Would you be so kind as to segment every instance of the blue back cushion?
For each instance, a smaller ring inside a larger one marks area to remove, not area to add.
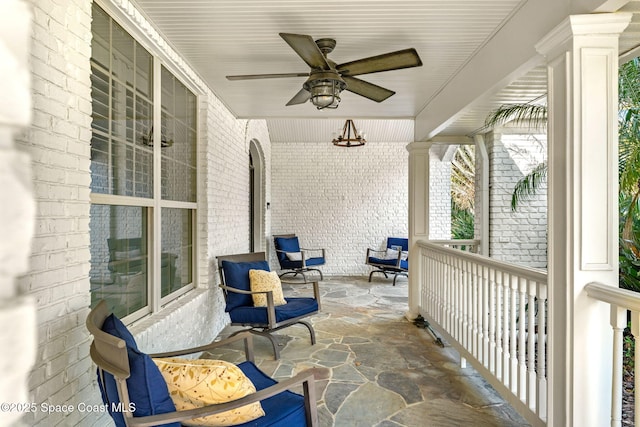
[[[297,237],[275,237],[274,240],[274,245],[277,250],[288,252],[300,252],[299,241]],[[278,252],[277,255],[279,260],[287,260],[285,252]]]
[[[170,397],[166,383],[155,363],[148,355],[139,351],[132,335],[121,321],[112,313],[103,323],[102,330],[109,334],[125,340],[130,366],[130,377],[126,380],[130,401],[135,404],[134,417],[153,415],[174,412],[176,408]],[[117,392],[115,377],[104,371],[104,384],[99,374],[98,379],[103,401],[108,407],[109,412],[117,427],[125,427],[122,409],[117,406],[120,402]],[[163,424],[164,427],[180,427],[180,423]]]
[[[226,286],[232,287],[241,290],[250,291],[249,270],[252,269],[270,271],[268,262],[265,259],[264,261],[240,262],[222,261],[222,267]],[[226,307],[225,311],[228,312],[238,307],[245,306],[249,306],[253,307],[253,300],[251,294],[242,294],[228,291],[226,299]]]
[[[397,249],[394,247],[401,246],[403,251],[408,251],[408,239],[406,238],[389,237],[387,240],[387,248],[390,248]]]

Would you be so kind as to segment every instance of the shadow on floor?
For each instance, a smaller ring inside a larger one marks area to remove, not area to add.
[[[280,345],[281,360],[273,360],[273,351],[268,340],[258,337],[254,339],[256,362],[265,372],[277,379],[283,379],[310,367],[315,370],[320,426],[356,427],[430,426],[437,427],[468,426],[528,426],[527,422],[511,407],[471,368],[460,369],[458,353],[451,347],[440,348],[427,330],[416,327],[404,317],[407,307],[407,280],[401,277],[394,288],[388,279],[374,278],[371,284],[361,277],[327,277],[321,282],[322,312],[312,318],[317,337],[317,344],[311,347],[308,331],[303,326],[295,325],[276,333]],[[221,359],[234,362],[242,360],[241,347],[206,354],[202,357]],[[286,295],[298,294],[308,295],[312,288],[307,285],[283,285]],[[228,327],[221,333],[222,338],[240,328]]]

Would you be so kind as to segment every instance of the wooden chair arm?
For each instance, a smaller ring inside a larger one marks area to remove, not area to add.
[[[370,248],[367,248],[367,257],[369,257],[369,255],[371,252],[380,253],[386,253],[386,250],[378,250]]]
[[[211,350],[220,347],[225,346],[237,341],[242,340],[244,341],[245,353],[245,359],[252,362],[254,361],[253,342],[253,334],[246,332],[241,332],[233,336],[218,341],[214,341],[208,344],[196,347],[172,351],[152,354],[148,354],[151,358],[162,358],[182,356]]]
[[[276,323],[275,306],[273,295],[273,291],[247,291],[240,289],[220,284],[218,286],[223,289],[228,291],[247,295],[260,294],[266,294],[267,300],[267,317],[269,328],[275,328]]]
[[[248,291],[220,284],[218,286],[223,289],[231,292],[243,294],[266,294],[271,292],[273,291]]]
[[[289,379],[277,383],[269,387],[231,402],[216,404],[188,410],[150,416],[129,418],[129,425],[139,427],[148,427],[175,422],[178,422],[220,413],[253,403],[261,401],[297,386],[302,385],[304,392],[305,406],[309,405],[310,411],[307,412],[308,421],[308,425],[313,426],[317,426],[317,415],[314,380],[314,375],[312,370],[308,369]]]

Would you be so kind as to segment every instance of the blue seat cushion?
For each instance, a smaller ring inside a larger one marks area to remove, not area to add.
[[[175,405],[170,397],[166,383],[155,363],[148,355],[139,351],[132,335],[121,321],[112,313],[103,324],[102,331],[125,340],[130,366],[130,377],[126,380],[130,401],[135,404],[134,417],[162,414],[176,411]],[[118,396],[115,378],[110,374],[104,371],[104,382],[98,373],[98,381],[103,401],[107,406],[109,412],[117,427],[126,427],[122,411],[116,407],[120,400]],[[173,427],[180,427],[180,423],[169,423],[162,426]]]
[[[290,391],[284,391],[276,395],[261,401],[265,415],[255,420],[239,425],[240,427],[259,426],[277,426],[281,427],[302,426],[307,426],[306,422],[304,397]],[[251,362],[247,361],[239,364],[238,366],[248,378],[252,381],[255,386],[257,391],[264,389],[276,383],[276,381],[266,375]]]
[[[282,261],[281,259],[280,264],[283,269],[295,269],[302,268],[302,261],[293,261],[289,260],[285,257]],[[322,257],[315,257],[313,258],[306,259],[305,265],[308,267],[313,266],[324,265],[326,260]]]
[[[379,265],[388,266],[388,269],[404,270],[408,270],[408,260],[401,260],[399,268],[395,265],[397,264],[397,259],[386,259],[374,257],[368,257],[368,264],[374,264]]]
[[[282,261],[288,261],[285,252],[300,252],[299,241],[297,237],[277,237],[273,239],[275,248],[279,251],[285,251],[283,252],[277,252],[277,256],[282,266]]]
[[[222,267],[226,286],[246,291],[251,291],[250,287],[249,270],[254,269],[259,270],[270,271],[268,262],[265,259],[264,261],[240,262],[222,261]],[[226,296],[226,312],[231,312],[234,308],[245,306],[253,307],[253,300],[251,294],[244,294],[232,292],[228,292]]]
[[[318,302],[313,298],[285,298],[287,304],[275,307],[276,322],[280,322],[318,311]],[[267,307],[237,307],[229,312],[232,323],[247,324],[268,324]]]

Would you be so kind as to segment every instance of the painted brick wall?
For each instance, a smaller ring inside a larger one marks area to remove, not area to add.
[[[547,268],[547,217],[546,184],[542,186],[538,193],[520,204],[516,212],[511,211],[511,197],[516,182],[530,171],[546,157],[546,135],[527,135],[516,129],[504,129],[487,135],[487,149],[490,161],[490,257],[536,268]]]
[[[88,355],[90,337],[84,325],[90,302],[89,268],[91,259],[89,250],[91,103],[90,75],[91,37],[91,0],[31,0],[34,18],[31,52],[31,68],[33,107],[33,125],[15,139],[17,147],[32,157],[33,191],[37,206],[36,227],[29,272],[17,280],[20,292],[33,297],[37,305],[37,363],[29,378],[29,400],[38,404],[64,405],[99,404],[100,398],[95,379],[95,369]],[[215,255],[247,250],[249,230],[248,212],[249,140],[258,140],[268,164],[270,157],[270,143],[265,121],[238,121],[200,81],[199,201],[198,232],[198,289],[188,293],[153,315],[131,326],[141,348],[149,352],[199,344],[212,340],[228,321],[219,288],[209,285],[217,283]],[[77,411],[72,412],[32,413],[24,417],[25,426],[113,425],[106,414]],[[118,0],[122,16],[134,15],[139,20],[126,0]],[[165,55],[181,63],[175,52],[168,51]],[[149,34],[151,39],[158,40],[158,34]],[[269,185],[266,179],[265,192],[269,194]]]
[[[430,164],[430,176],[429,199],[430,214],[429,221],[429,235],[430,239],[438,240],[440,239],[447,240],[451,238],[451,163],[440,161],[431,157]]]
[[[327,262],[322,271],[328,275],[367,275],[371,269],[364,264],[367,248],[381,248],[387,236],[408,236],[408,156],[405,143],[369,143],[365,146],[347,149],[335,147],[330,142],[306,143],[272,143],[272,234],[295,233],[299,236],[302,246],[312,248],[325,248],[327,252]],[[271,239],[271,267],[278,266]]]
[[[30,272],[18,280],[21,291],[34,297],[37,303],[38,335],[37,361],[29,379],[30,401],[38,403],[60,404],[68,401],[75,405],[81,401],[98,403],[98,399],[93,390],[94,379],[88,354],[89,335],[84,325],[90,301],[88,276],[89,266],[89,207],[91,112],[90,77],[91,1],[69,0],[49,1],[33,1],[33,27],[31,51],[31,65],[33,116],[32,126],[19,137],[20,148],[28,152],[32,159],[34,194],[37,203],[35,235],[30,263]],[[82,423],[87,414],[76,411],[71,413],[38,411],[24,415],[24,423],[35,426],[73,425]]]

